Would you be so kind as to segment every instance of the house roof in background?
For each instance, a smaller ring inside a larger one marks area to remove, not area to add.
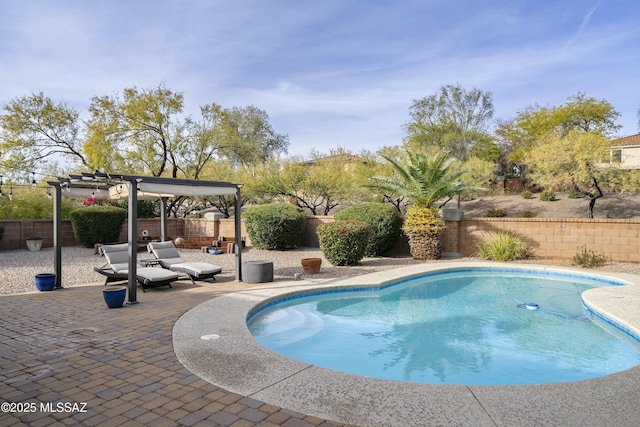
[[[307,165],[311,165],[322,162],[327,161],[331,161],[354,162],[359,162],[363,161],[360,156],[354,154],[346,153],[340,153],[309,160],[305,162]]]
[[[610,145],[614,147],[625,146],[640,146],[640,133],[633,135],[613,140]]]

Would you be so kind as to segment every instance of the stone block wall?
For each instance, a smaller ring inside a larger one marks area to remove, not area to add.
[[[624,219],[585,219],[563,218],[556,219],[534,218],[464,218],[460,221],[446,221],[447,227],[442,236],[443,252],[459,253],[465,256],[473,255],[480,242],[502,231],[522,236],[528,244],[535,258],[547,258],[570,259],[584,246],[588,249],[605,255],[613,261],[626,262],[640,262],[640,220]],[[5,229],[4,236],[0,241],[0,250],[26,249],[26,237],[43,237],[43,247],[51,247],[53,243],[53,225],[51,220],[0,220]],[[169,237],[234,236],[234,220],[230,218],[215,220],[169,218],[167,224]],[[333,216],[309,216],[303,234],[301,246],[318,247],[318,239],[315,231],[318,225],[333,221]],[[138,224],[139,233],[146,229],[152,237],[160,236],[160,219],[139,219]],[[64,220],[62,224],[62,246],[77,246],[71,227],[70,221]],[[405,238],[393,253],[407,253]],[[127,241],[127,226],[126,221],[120,235],[120,241]],[[243,223],[242,228],[242,235],[246,237],[246,246],[252,246]]]
[[[531,249],[535,258],[571,259],[583,246],[598,253],[602,253],[613,261],[626,262],[640,262],[640,221],[629,219],[588,219],[566,218],[553,219],[543,218],[465,218],[456,225],[447,222],[448,229],[443,234],[443,252],[458,252],[466,256],[473,254],[481,241],[490,237],[501,231],[515,234],[524,238]]]
[[[53,247],[53,220],[0,220],[5,229],[3,237],[0,240],[0,250],[10,250],[27,249],[25,240],[29,237],[43,237],[43,242],[42,247]],[[150,236],[160,236],[160,219],[138,219],[138,233],[141,234],[142,230],[148,230]],[[62,220],[62,227],[61,234],[62,246],[76,246],[78,244],[75,238],[70,220]],[[184,221],[181,219],[171,218],[167,220],[168,237],[175,237],[184,235]],[[128,240],[127,232],[128,228],[128,221],[125,221],[119,236],[119,241],[124,242]]]
[[[319,247],[318,236],[317,238],[316,229],[319,225],[330,222],[333,222],[334,220],[333,216],[308,216],[306,221],[305,226],[302,237],[302,241],[301,245],[311,247]]]
[[[159,219],[138,219],[137,223],[138,235],[142,235],[142,230],[147,230],[150,237],[155,238],[161,236],[161,224]],[[183,219],[179,218],[167,218],[167,236],[172,239],[177,237],[181,237],[184,235],[185,223]],[[120,233],[119,240],[121,242],[126,242],[128,239],[128,220],[125,220]]]
[[[27,249],[26,243],[26,239],[32,237],[43,237],[42,247],[53,247],[53,222],[50,220],[0,220],[0,224],[4,227],[4,233],[0,243],[0,250],[8,250]],[[72,245],[77,244],[74,237],[70,221],[63,221],[62,228],[62,245]]]
[[[218,235],[226,237],[235,237],[235,222],[233,218],[223,218],[216,221],[218,224]],[[246,239],[246,245],[251,246],[250,240],[245,228],[244,221],[241,224],[241,236],[244,236]]]

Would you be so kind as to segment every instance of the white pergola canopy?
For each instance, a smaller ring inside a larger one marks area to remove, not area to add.
[[[166,223],[165,208],[167,198],[177,196],[200,196],[235,195],[235,235],[236,279],[241,282],[241,218],[240,193],[241,185],[228,182],[195,180],[173,178],[112,174],[96,172],[79,175],[71,175],[67,178],[61,178],[48,184],[55,188],[54,197],[54,267],[56,275],[56,287],[61,288],[61,196],[117,200],[124,199],[128,200],[128,232],[129,254],[128,285],[129,304],[136,303],[137,277],[136,271],[137,263],[137,199],[159,199],[161,203],[161,240],[166,240]]]
[[[185,196],[204,196],[227,195],[235,195],[237,189],[229,187],[198,187],[175,184],[150,183],[142,182],[137,184],[138,199],[159,199],[165,197],[170,197],[178,195]],[[115,200],[128,198],[129,191],[127,186],[119,185],[109,186],[109,198]]]

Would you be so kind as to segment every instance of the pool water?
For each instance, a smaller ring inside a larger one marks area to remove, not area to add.
[[[640,364],[640,342],[589,313],[581,303],[581,293],[590,288],[616,284],[578,276],[546,274],[524,271],[470,270],[433,274],[407,280],[380,290],[341,291],[293,298],[260,308],[249,316],[248,326],[255,339],[264,346],[285,356],[330,369],[378,378],[425,383],[476,385],[535,384],[591,379],[621,371]]]

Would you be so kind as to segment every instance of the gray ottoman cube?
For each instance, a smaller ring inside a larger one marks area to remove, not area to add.
[[[242,281],[248,283],[257,283],[272,282],[274,273],[273,262],[269,261],[247,261],[242,263]]]

